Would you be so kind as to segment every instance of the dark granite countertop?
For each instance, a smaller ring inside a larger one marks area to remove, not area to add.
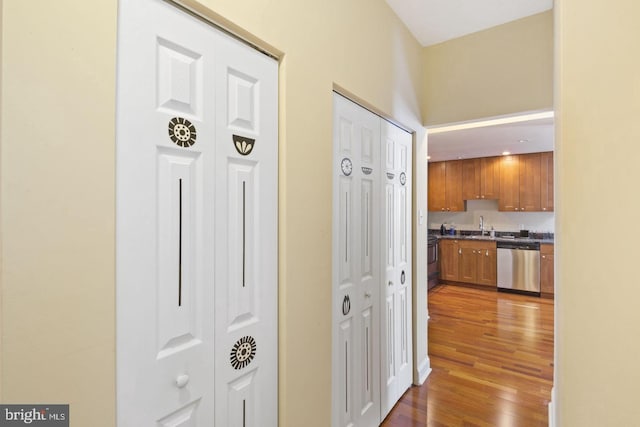
[[[501,242],[518,241],[535,242],[547,244],[554,244],[554,237],[553,233],[530,233],[530,237],[519,237],[519,232],[504,232],[496,231],[496,238],[491,238],[488,233],[481,237],[479,231],[467,231],[463,230],[459,231],[454,235],[447,234],[442,236],[438,230],[429,230],[429,235],[433,236],[439,239],[477,240],[478,241],[503,241]]]

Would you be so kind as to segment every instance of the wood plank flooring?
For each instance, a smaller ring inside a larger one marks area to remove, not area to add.
[[[511,427],[548,426],[548,408],[553,377],[553,300],[507,293],[449,285],[440,285],[430,291],[428,304],[430,317],[428,330],[429,352],[432,371],[425,384],[408,390],[383,423],[383,427],[445,426],[484,427]]]

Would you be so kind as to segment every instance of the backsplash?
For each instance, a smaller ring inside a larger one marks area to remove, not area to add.
[[[467,212],[428,212],[428,224],[431,229],[439,229],[442,224],[446,222],[446,227],[450,228],[453,224],[457,230],[468,230],[470,231],[479,230],[480,216],[484,217],[485,230],[490,230],[492,225],[496,231],[505,232],[516,232],[520,230],[522,226],[529,231],[539,233],[555,233],[555,217],[553,212],[502,212],[498,211],[498,200],[469,200],[467,203]]]

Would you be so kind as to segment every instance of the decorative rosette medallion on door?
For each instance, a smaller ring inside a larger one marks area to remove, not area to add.
[[[190,147],[194,145],[196,141],[196,128],[189,120],[179,117],[174,117],[169,121],[168,130],[170,139],[176,144],[182,147]]]
[[[245,336],[238,340],[234,345],[231,351],[230,358],[230,362],[234,369],[239,370],[249,365],[255,356],[257,347],[255,339],[250,336]]]

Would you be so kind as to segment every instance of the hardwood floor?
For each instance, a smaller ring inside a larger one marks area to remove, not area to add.
[[[548,408],[553,377],[553,300],[507,293],[448,285],[440,285],[429,292],[429,325],[428,329],[429,353],[432,371],[425,384],[419,387],[410,387],[381,426],[387,427],[430,426],[505,427],[548,426]]]

